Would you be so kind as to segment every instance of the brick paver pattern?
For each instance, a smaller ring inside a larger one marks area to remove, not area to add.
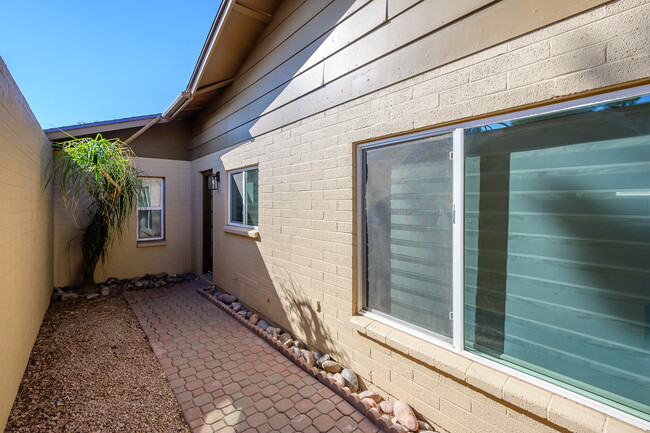
[[[184,415],[193,432],[340,432],[376,432],[381,430],[342,398],[297,366],[259,337],[198,294],[195,289],[206,286],[200,279],[192,282],[174,286],[126,293],[126,298],[143,328],[179,402]]]

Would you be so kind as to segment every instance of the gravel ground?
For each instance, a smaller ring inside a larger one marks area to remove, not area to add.
[[[121,295],[89,301],[85,300],[55,303],[50,306],[40,330],[6,427],[7,432],[190,432],[189,428],[183,419],[180,408],[147,340],[135,317]]]

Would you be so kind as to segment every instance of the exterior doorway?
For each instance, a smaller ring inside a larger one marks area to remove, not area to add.
[[[202,224],[203,228],[202,233],[203,244],[202,253],[203,258],[202,273],[212,277],[213,271],[213,192],[209,187],[209,177],[212,173],[212,170],[201,172],[202,176]]]

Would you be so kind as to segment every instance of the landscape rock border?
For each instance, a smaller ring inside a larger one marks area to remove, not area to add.
[[[169,274],[165,271],[157,274],[147,274],[132,278],[120,279],[112,277],[103,282],[96,284],[89,292],[87,288],[79,286],[54,287],[51,299],[54,302],[65,301],[84,298],[89,300],[103,296],[107,296],[129,290],[141,290],[159,287],[169,286],[175,284],[196,280],[197,278],[193,273],[189,272],[177,274]]]
[[[397,422],[395,417],[391,418],[378,409],[379,405],[374,402],[372,396],[364,398],[363,394],[377,394],[371,391],[352,392],[344,383],[338,382],[325,371],[309,364],[299,351],[295,351],[278,338],[282,332],[268,332],[256,324],[260,322],[268,322],[264,319],[250,321],[250,317],[257,314],[248,309],[251,315],[242,315],[240,305],[244,306],[235,296],[222,292],[214,287],[197,289],[199,294],[241,323],[263,339],[295,364],[340,396],[384,431],[390,433],[403,433],[411,431],[430,432],[436,432],[431,426],[422,420],[415,421],[420,427],[413,430],[408,430]],[[228,297],[229,303],[222,302],[217,298],[221,296]],[[239,303],[235,309],[231,308],[229,304]]]

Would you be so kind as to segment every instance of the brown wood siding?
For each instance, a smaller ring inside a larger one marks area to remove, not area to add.
[[[284,4],[240,71],[237,79],[224,94],[220,101],[197,120],[190,145],[193,159],[250,139],[261,134],[441,66],[602,4],[610,0],[580,0],[568,2],[561,0],[459,0],[451,4],[442,0],[431,0],[416,2],[405,0],[336,0],[326,4],[319,2],[304,2],[298,6]]]

